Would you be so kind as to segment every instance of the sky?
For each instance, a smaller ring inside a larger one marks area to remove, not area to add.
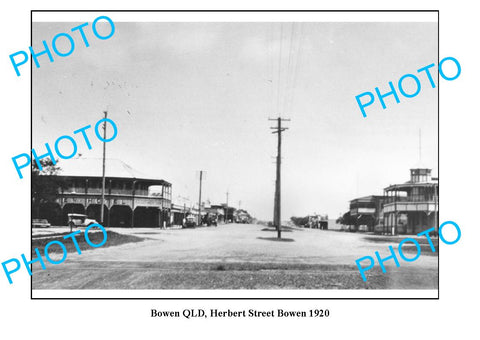
[[[272,219],[275,177],[276,135],[271,133],[269,118],[280,116],[291,119],[283,136],[282,161],[282,219],[319,213],[335,218],[348,210],[349,201],[357,197],[383,193],[383,187],[409,180],[409,169],[420,163],[437,174],[438,92],[420,75],[422,89],[415,98],[400,97],[398,105],[391,96],[386,98],[387,109],[382,109],[378,101],[366,108],[367,118],[362,117],[354,96],[378,87],[387,93],[389,80],[396,85],[400,77],[437,61],[437,23],[339,22],[268,23],[256,22],[197,22],[153,23],[115,22],[115,34],[108,40],[97,40],[89,29],[85,31],[90,44],[88,48],[75,36],[75,51],[64,59],[55,55],[51,64],[46,56],[39,57],[41,68],[33,67],[32,84],[33,110],[32,115],[33,147],[42,151],[46,142],[52,146],[57,138],[100,120],[105,109],[118,126],[118,137],[107,145],[107,157],[120,159],[140,172],[172,182],[173,200],[186,196],[193,203],[198,200],[198,171],[205,171],[202,196],[213,204],[225,203],[228,190],[230,205],[243,208],[259,219]],[[57,33],[67,32],[79,23],[38,23],[33,23],[33,50],[41,50],[41,40],[49,42]],[[93,158],[102,156],[102,145],[91,132],[92,150],[87,149],[80,138],[76,137],[82,157]],[[58,49],[69,50],[58,39]],[[437,67],[431,69],[437,85]],[[419,149],[419,130],[421,130],[421,160]],[[99,28],[101,32],[109,32],[106,26]],[[406,81],[405,88],[414,91]]]

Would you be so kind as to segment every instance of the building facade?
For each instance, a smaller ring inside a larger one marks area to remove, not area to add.
[[[350,201],[350,212],[351,220],[355,223],[352,227],[357,231],[364,231],[373,232],[375,227],[381,221],[383,217],[383,213],[382,209],[384,201],[384,196],[374,195],[362,197]]]
[[[107,160],[107,169],[105,179],[103,226],[108,227],[162,227],[170,224],[172,184],[162,179],[155,179],[139,178],[134,170],[123,162],[116,160]],[[57,225],[67,225],[68,219],[68,213],[75,213],[84,214],[100,222],[101,218],[102,190],[102,176],[93,175],[91,169],[86,169],[89,165],[101,170],[101,163],[87,159],[71,160],[66,170],[62,168],[62,173],[55,178],[64,183],[63,188],[59,188],[53,209],[58,213],[51,214],[52,207],[50,203],[48,213],[40,207],[40,217],[56,219],[50,223]]]
[[[394,234],[416,234],[430,228],[434,228],[438,233],[438,180],[431,177],[431,169],[423,168],[415,168],[410,170],[410,181],[400,184],[391,185],[384,189],[385,201],[383,207],[383,227],[385,233]]]

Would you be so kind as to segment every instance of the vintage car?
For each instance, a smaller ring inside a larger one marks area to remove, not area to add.
[[[187,215],[189,216],[186,216],[185,220],[182,226],[184,228],[195,228],[196,224],[196,217],[192,215]]]
[[[32,227],[35,228],[47,228],[51,226],[51,224],[47,221],[49,220],[43,219],[33,219],[32,222]]]
[[[89,219],[87,215],[74,213],[69,213],[68,216],[68,224],[72,230],[75,227],[86,227],[92,224],[94,224],[99,223],[94,219]]]

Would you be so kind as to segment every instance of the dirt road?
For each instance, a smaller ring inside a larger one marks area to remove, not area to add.
[[[232,224],[206,228],[168,230],[150,229],[110,229],[144,238],[143,242],[126,244],[114,247],[86,250],[80,255],[69,253],[65,263],[58,265],[47,264],[47,270],[34,266],[33,289],[393,289],[437,289],[437,256],[423,255],[416,261],[410,263],[402,262],[400,268],[395,267],[394,261],[387,261],[387,274],[382,273],[378,265],[368,273],[368,281],[363,283],[355,263],[356,259],[367,255],[374,256],[375,250],[388,257],[388,244],[373,242],[363,234],[295,228],[290,231],[283,232],[283,241],[275,241],[276,233],[259,225],[246,225]]]

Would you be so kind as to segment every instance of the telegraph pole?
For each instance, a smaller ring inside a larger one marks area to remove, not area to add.
[[[276,171],[276,183],[274,203],[274,224],[277,230],[277,236],[280,240],[281,236],[281,147],[282,143],[281,142],[282,132],[289,128],[282,127],[282,121],[290,121],[290,119],[283,119],[279,117],[275,119],[268,118],[271,121],[277,121],[277,126],[270,129],[276,130],[271,133],[277,134],[278,138],[277,143],[277,148]]]
[[[105,143],[106,137],[106,121],[104,121],[103,126],[104,132],[103,149],[102,170],[102,192],[100,220],[102,225],[104,224],[104,214],[105,194],[105,168],[106,148],[106,141]],[[105,119],[107,118],[107,111],[104,111]]]
[[[178,195],[178,199],[179,198],[183,200],[183,220],[185,220],[186,216],[186,202],[187,200],[191,201],[190,200],[189,198]]]
[[[225,218],[225,224],[229,223],[228,222],[228,203],[229,193],[227,190],[226,195],[226,203]]]
[[[198,217],[198,224],[200,227],[201,223],[201,201],[202,183],[203,172],[204,171],[200,170],[199,189],[199,199],[198,206],[199,204]]]

